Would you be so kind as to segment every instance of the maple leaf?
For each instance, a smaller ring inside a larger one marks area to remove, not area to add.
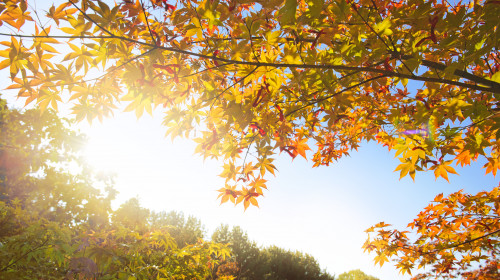
[[[378,264],[379,264],[381,268],[382,266],[385,262],[389,261],[388,257],[383,253],[378,253],[376,257],[374,259],[375,265]]]
[[[487,163],[482,167],[485,168],[486,168],[486,174],[490,173],[491,172],[495,177],[497,172],[497,171],[500,167],[500,161],[498,156],[495,158],[489,158]]]
[[[436,165],[435,164],[432,168],[431,166],[431,171],[433,168],[435,176],[436,179],[440,177],[444,178],[445,180],[449,182],[448,177],[448,173],[457,174],[454,168],[448,165],[452,162],[451,161],[447,161],[440,164]]]
[[[56,22],[57,26],[59,26],[61,20],[68,16],[73,14],[79,10],[75,8],[67,8],[72,5],[71,3],[67,2],[59,5],[56,9],[54,5],[53,4],[47,13],[46,16],[52,19]]]
[[[228,201],[229,200],[231,200],[231,202],[236,203],[236,198],[240,196],[240,191],[235,190],[236,186],[227,186],[226,184],[226,187],[219,189],[218,192],[220,192],[218,198],[221,198],[221,203],[219,204],[222,204]]]
[[[400,180],[408,174],[411,176],[412,180],[415,180],[415,171],[416,169],[415,164],[410,161],[405,161],[407,160],[399,159],[404,163],[402,163],[396,167],[397,168],[393,171],[400,171]]]
[[[292,149],[292,158],[294,158],[298,155],[300,155],[304,158],[307,159],[306,152],[307,150],[311,150],[307,143],[308,139],[307,138],[303,138],[296,141],[293,141],[289,147]]]

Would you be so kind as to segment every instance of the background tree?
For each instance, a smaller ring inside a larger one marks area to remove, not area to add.
[[[216,229],[212,235],[212,241],[228,245],[231,250],[233,257],[232,261],[236,264],[237,270],[236,279],[264,279],[264,276],[267,271],[266,264],[259,248],[255,242],[249,240],[247,233],[243,231],[239,226],[234,226],[231,231],[227,225],[222,225]]]
[[[335,279],[340,280],[379,280],[378,278],[368,275],[361,271],[362,270],[356,269],[358,270],[352,270],[341,274]]]
[[[230,231],[228,225],[222,225],[216,230],[212,236],[212,241],[219,243],[228,244],[234,258],[226,264],[221,264],[220,269],[226,269],[228,263],[230,267],[235,264],[237,267],[236,279],[246,279],[250,280],[257,279],[279,280],[306,279],[320,279],[329,280],[334,278],[320,268],[317,262],[312,256],[298,252],[292,252],[275,246],[271,246],[267,248],[259,248],[254,241],[250,241],[246,233],[242,231],[240,227],[236,226]]]
[[[498,95],[500,91],[499,21],[500,5],[492,0],[455,3],[418,0],[401,1],[383,0],[300,0],[246,1],[178,0],[174,6],[164,1],[125,1],[118,3],[85,0],[64,2],[49,8],[43,21],[26,0],[2,0],[0,6],[0,23],[16,30],[0,33],[7,39],[2,42],[0,69],[8,68],[13,83],[8,88],[14,90],[29,103],[36,102],[41,109],[54,108],[65,98],[72,100],[75,118],[89,120],[109,115],[120,101],[128,102],[127,111],[135,111],[138,116],[157,107],[165,108],[164,124],[172,137],[181,136],[194,138],[198,145],[196,151],[204,156],[224,159],[222,176],[227,182],[220,190],[221,202],[242,203],[245,208],[256,205],[266,186],[265,176],[276,171],[273,161],[277,154],[312,158],[313,166],[327,165],[346,155],[365,141],[375,141],[395,151],[401,163],[396,169],[402,177],[409,175],[414,178],[417,171],[432,170],[437,178],[448,179],[448,173],[457,173],[451,164],[465,166],[480,158],[485,160],[486,172],[495,175],[499,167],[499,119]],[[491,236],[498,228],[486,228],[481,236]],[[61,42],[69,51],[59,55]],[[105,71],[98,77],[96,71]]]
[[[182,212],[171,211],[169,212],[154,212],[150,214],[151,225],[156,228],[166,228],[171,236],[176,240],[177,246],[181,248],[187,245],[196,243],[198,239],[202,239],[204,235],[204,230],[201,221],[192,216],[188,216],[187,220]],[[221,242],[215,241],[219,243]]]
[[[122,204],[113,214],[112,218],[113,222],[124,227],[132,229],[142,233],[145,231],[149,223],[148,218],[150,215],[150,211],[140,206],[139,198],[131,198]]]
[[[310,279],[331,280],[336,279],[327,273],[321,270],[316,260],[311,256],[297,251],[293,252],[275,246],[271,246],[264,249],[263,252],[267,267],[268,267],[266,272],[265,279],[276,280],[288,280]]]

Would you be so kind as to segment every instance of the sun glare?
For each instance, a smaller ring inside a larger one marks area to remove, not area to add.
[[[96,122],[91,125],[82,125],[81,131],[88,135],[89,139],[84,152],[87,162],[97,171],[115,175],[115,186],[119,193],[117,203],[121,203],[132,197],[139,196],[142,202],[149,207],[160,209],[167,204],[175,209],[182,209],[188,212],[186,200],[195,207],[204,203],[203,198],[208,203],[212,203],[216,187],[221,182],[213,183],[206,182],[206,178],[214,178],[217,172],[218,165],[210,164],[193,155],[194,145],[188,141],[176,141],[173,145],[169,139],[164,137],[165,128],[161,126],[161,115],[155,115],[154,117],[144,116],[139,120],[132,114],[117,113],[114,118],[105,119],[102,123]]]
[[[115,136],[108,133],[97,133],[91,136],[85,150],[85,158],[91,166],[100,171],[116,173],[125,168],[126,170],[128,163],[129,163],[140,158],[140,150],[136,147],[130,147],[130,143],[123,139],[119,139]]]
[[[116,173],[120,174],[136,170],[142,166],[153,164],[158,164],[158,157],[155,157],[154,144],[155,138],[160,137],[151,135],[152,132],[158,129],[157,127],[152,127],[151,120],[146,120],[142,119],[138,121],[132,114],[119,113],[112,118],[106,119],[101,123],[95,122],[88,126],[82,127],[82,131],[87,134],[89,139],[85,151],[85,157],[90,165],[99,171]]]

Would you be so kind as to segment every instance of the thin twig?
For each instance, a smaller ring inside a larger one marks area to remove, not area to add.
[[[471,243],[476,241],[487,237],[492,235],[500,233],[500,229],[497,230],[492,232],[491,232],[482,236],[465,241],[466,242],[456,243],[451,245],[440,249],[436,249],[432,251],[428,252],[422,254],[422,256],[439,252],[445,250],[451,249],[454,248]]]
[[[228,90],[232,88],[233,86],[242,81],[248,77],[255,72],[258,68],[258,66],[257,66],[246,75],[243,77],[239,79],[230,86],[226,88],[220,93],[215,97],[214,98],[213,97],[214,101],[211,105],[211,109],[215,103],[216,100],[223,94]],[[209,100],[204,100],[207,101]]]
[[[327,100],[345,92],[360,86],[371,81],[386,77],[387,76],[382,75],[380,76],[373,77],[363,81],[351,86],[345,88],[340,91],[336,92],[325,97],[320,99],[318,99],[309,103],[286,114],[287,117],[292,114],[305,108]]]
[[[143,11],[147,27],[151,37],[152,41],[155,42],[156,40],[156,39],[150,27],[147,13],[146,12],[144,5],[142,1],[143,0],[141,0],[140,4],[141,4],[142,11]]]

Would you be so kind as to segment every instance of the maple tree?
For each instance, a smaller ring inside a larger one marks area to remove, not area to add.
[[[500,92],[499,20],[500,6],[497,0],[474,1],[454,3],[418,0],[271,0],[267,1],[223,0],[133,1],[66,1],[50,7],[44,17],[25,0],[1,0],[0,5],[0,22],[3,26],[0,69],[8,68],[12,82],[8,89],[15,90],[27,103],[36,102],[41,109],[58,108],[59,102],[70,101],[77,120],[100,118],[111,115],[119,102],[127,102],[126,111],[134,111],[139,116],[156,108],[163,108],[168,135],[193,138],[198,144],[196,152],[206,157],[218,158],[224,161],[222,174],[227,184],[219,190],[221,202],[258,206],[258,199],[266,188],[267,176],[275,173],[274,159],[280,153],[294,157],[312,158],[313,166],[327,165],[346,155],[365,141],[376,141],[394,151],[401,162],[396,169],[402,177],[409,176],[414,179],[417,171],[432,170],[437,178],[456,173],[453,164],[465,166],[481,158],[486,159],[486,173],[496,174],[500,165],[498,140],[500,132],[498,99]],[[496,230],[484,228],[483,237]]]

